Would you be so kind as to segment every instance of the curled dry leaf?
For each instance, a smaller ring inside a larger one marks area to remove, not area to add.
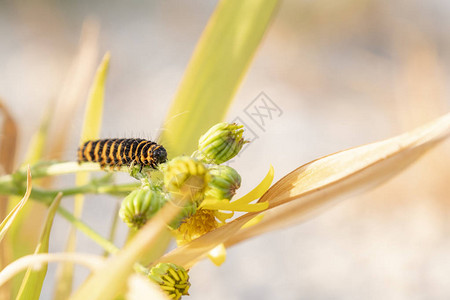
[[[1,100],[0,101],[0,110],[2,114],[3,120],[2,129],[2,133],[0,136],[0,164],[2,168],[2,172],[7,173],[11,173],[13,170],[16,150],[17,132],[17,128],[16,123],[10,113]]]
[[[10,173],[13,171],[17,144],[17,126],[15,121],[1,99],[0,100],[0,109],[3,118],[3,122],[0,137],[0,171],[2,174],[6,173]],[[10,258],[7,254],[12,250],[9,249],[10,245],[6,243],[0,243],[0,268],[3,268],[8,262]],[[0,196],[0,220],[2,220],[6,217],[9,203],[10,203],[9,198],[5,196]],[[0,298],[9,298],[10,296],[8,287],[4,287],[0,289]]]
[[[281,179],[267,191],[259,201],[269,201],[269,207],[265,212],[264,218],[258,223],[250,227],[240,228],[260,213],[248,213],[221,227],[163,256],[160,261],[175,263],[189,268],[216,246],[221,243],[230,246],[248,238],[304,220],[310,214],[344,196],[348,196],[378,185],[391,178],[406,168],[427,151],[436,145],[450,134],[450,113],[422,127],[393,138],[336,153],[311,162],[296,169]]]
[[[2,115],[3,121],[0,138],[0,169],[1,173],[6,174],[13,172],[15,157],[17,141],[17,128],[16,123],[9,111],[4,105],[2,100],[0,98],[0,111]],[[2,196],[0,199],[0,219],[2,219],[6,216],[7,206],[8,202],[6,197]]]
[[[393,138],[336,153],[314,161],[296,169],[277,182],[259,201],[269,201],[269,208],[261,222],[252,227],[244,229],[227,242],[229,246],[247,238],[272,230],[278,229],[302,221],[321,208],[339,199],[374,187],[386,181],[402,171],[430,149],[436,145],[450,134],[450,113],[422,127]]]

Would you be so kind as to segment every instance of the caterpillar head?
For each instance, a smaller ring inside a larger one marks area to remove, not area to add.
[[[154,161],[156,164],[160,164],[166,162],[167,160],[167,153],[164,147],[160,146],[153,150],[153,155]]]

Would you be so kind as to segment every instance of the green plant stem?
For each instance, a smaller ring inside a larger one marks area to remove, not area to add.
[[[115,210],[114,211],[112,224],[110,229],[110,233],[108,239],[111,243],[114,243],[115,238],[119,219],[119,212],[121,205],[121,203],[117,201],[116,204]],[[105,250],[104,254],[102,254],[106,257],[108,253],[109,252]]]
[[[95,179],[85,185],[64,189],[54,190],[48,189],[44,189],[37,187],[33,187],[32,193],[31,197],[39,200],[48,204],[60,192],[62,192],[64,196],[70,196],[78,194],[98,194],[125,195],[140,186],[140,183],[114,184],[109,182],[105,183]],[[19,183],[15,184],[12,183],[0,182],[0,194],[18,196],[22,196],[25,191],[25,187]]]
[[[116,185],[111,184],[103,186],[95,180],[86,185],[67,189],[57,190],[46,190],[36,187],[32,188],[31,199],[44,204],[49,205],[58,192],[62,192],[64,196],[67,196],[82,193],[96,193],[123,194],[132,190],[139,186],[139,183]],[[79,230],[98,244],[106,251],[111,254],[116,253],[119,249],[113,243],[96,232],[84,222],[77,218],[67,210],[61,207],[58,208],[58,213],[75,226]],[[23,195],[25,187],[21,187],[6,185],[2,182],[4,184],[0,184],[0,194],[19,196]]]
[[[32,196],[36,195],[41,198],[50,198],[54,195],[61,191],[65,196],[70,196],[78,194],[98,194],[125,195],[141,185],[138,183],[125,184],[117,185],[113,184],[102,186],[97,185],[94,181],[90,183],[82,186],[65,189],[57,190],[46,190],[39,188],[34,188],[32,192]]]
[[[81,220],[77,218],[71,213],[62,207],[58,207],[57,212],[76,227],[79,230],[98,244],[108,252],[112,254],[116,253],[119,249],[119,248],[96,232],[94,230]],[[29,197],[35,201],[40,202],[46,205],[50,205],[52,200],[46,197],[40,198],[35,194],[33,198]]]
[[[86,171],[87,172],[99,171],[101,170],[98,164],[90,163],[83,164],[79,164],[76,162],[65,162],[61,163],[49,162],[42,162],[31,166],[31,172],[34,179],[43,177],[67,174]],[[7,184],[13,182],[18,182],[22,181],[26,179],[26,168],[21,168],[14,173],[6,175],[0,177],[0,184]]]
[[[110,241],[106,239],[96,232],[86,224],[82,221],[74,216],[68,211],[61,207],[58,208],[58,213],[71,223],[75,227],[102,247],[106,251],[112,254],[116,253],[120,249]]]
[[[78,162],[41,162],[30,167],[33,179],[51,176],[61,175],[74,173],[81,172],[103,172],[109,169],[102,169],[98,163],[83,163],[79,164]],[[26,168],[21,168],[14,173],[2,176],[0,176],[0,184],[8,184],[14,182],[20,182],[26,180]],[[136,169],[140,170],[139,166],[130,167],[126,166],[121,166],[123,167],[117,168],[117,167],[110,171],[119,172],[133,173]],[[154,171],[152,168],[144,166],[143,168],[144,172],[150,172]]]
[[[56,190],[45,189],[37,187],[33,187],[30,198],[35,201],[49,205],[59,192],[63,192],[63,196],[70,196],[78,194],[101,194],[124,195],[140,186],[140,182],[116,185],[110,182],[109,177],[91,180],[88,184],[71,188]],[[94,163],[87,163],[79,164],[76,162],[65,162],[61,163],[47,162],[43,162],[32,166],[31,170],[33,179],[49,176],[53,176],[73,173],[78,172],[85,172],[102,171],[98,164]],[[96,232],[84,222],[62,207],[59,207],[57,211],[62,216],[71,223],[79,230],[98,244],[106,251],[112,254],[117,252],[120,249],[110,241]],[[25,192],[26,173],[24,169],[20,169],[14,173],[9,175],[0,176],[0,194],[5,195],[18,196],[22,196]],[[127,167],[121,167],[118,171],[128,172],[131,170]]]

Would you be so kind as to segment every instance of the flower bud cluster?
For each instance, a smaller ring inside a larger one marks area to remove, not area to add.
[[[132,228],[139,229],[168,201],[183,207],[179,215],[168,225],[173,229],[177,229],[184,220],[194,215],[204,199],[231,200],[241,184],[241,177],[233,168],[220,164],[229,160],[237,155],[246,142],[243,137],[243,125],[220,123],[212,127],[200,138],[197,151],[191,156],[182,156],[176,157],[161,165],[159,169],[162,173],[162,181],[154,185],[151,180],[146,181],[140,188],[132,192],[123,200],[119,214],[123,221]]]
[[[188,292],[190,285],[188,272],[182,267],[171,263],[160,263],[151,269],[148,276],[151,280],[160,285],[160,286],[168,295],[170,299],[174,299],[178,300],[184,295],[189,295]]]
[[[206,163],[221,164],[231,159],[237,155],[247,141],[242,137],[243,133],[243,125],[224,123],[218,123],[209,129],[205,134],[200,137],[197,150],[194,155],[200,160]]]

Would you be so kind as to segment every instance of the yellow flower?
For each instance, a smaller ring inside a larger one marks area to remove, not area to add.
[[[177,201],[180,199],[184,199],[192,203],[200,203],[203,199],[205,191],[211,178],[207,168],[203,163],[194,158],[183,156],[172,159],[161,167],[164,174],[164,188],[169,194],[172,200]]]
[[[205,198],[195,213],[189,217],[184,219],[179,227],[174,232],[178,245],[184,245],[213,230],[224,225],[233,216],[235,211],[246,212],[257,212],[265,209],[269,206],[267,202],[257,203],[252,204],[251,202],[261,197],[267,190],[273,181],[274,171],[271,165],[269,172],[259,185],[243,197],[234,201],[227,199]],[[220,245],[211,251],[209,257],[217,266],[225,261],[226,252],[223,246]]]

